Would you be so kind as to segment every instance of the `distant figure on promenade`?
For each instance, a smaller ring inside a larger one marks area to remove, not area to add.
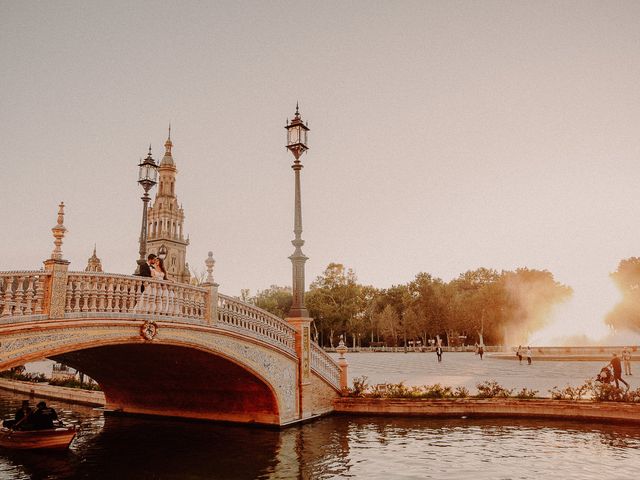
[[[516,350],[516,355],[519,360],[520,364],[522,363],[522,358],[523,356],[522,351],[522,347],[523,346],[519,345],[517,351]]]
[[[530,346],[528,346],[526,352],[527,361],[528,365],[531,365],[532,361],[532,352]]]
[[[478,356],[479,354],[481,361],[483,358],[484,350],[483,345],[479,345],[478,350]]]
[[[629,348],[630,347],[625,347],[622,352],[622,359],[624,367],[624,374],[627,375],[632,375],[631,370],[631,352]]]
[[[442,361],[442,351],[443,351],[441,346],[439,345],[438,345],[435,350],[437,357],[437,361],[440,362]]]
[[[625,384],[628,390],[630,387],[626,381],[622,379],[622,372],[621,361],[617,354],[613,352],[612,359],[609,364],[613,368],[614,381],[618,389],[619,387],[619,381]]]

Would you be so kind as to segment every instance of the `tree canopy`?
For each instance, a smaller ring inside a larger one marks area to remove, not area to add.
[[[410,341],[424,345],[437,336],[448,344],[463,338],[465,343],[506,344],[524,343],[531,333],[545,326],[554,307],[570,298],[573,292],[571,288],[554,280],[552,272],[523,268],[512,271],[503,271],[481,268],[464,272],[448,283],[425,272],[418,273],[410,282],[381,289],[360,284],[354,271],[339,263],[330,263],[321,275],[312,282],[305,296],[305,304],[314,320],[314,337],[322,346],[335,346],[341,333],[351,345],[366,346],[376,342],[392,346],[406,346]],[[284,318],[291,304],[291,288],[272,286],[248,299],[258,306]],[[640,260],[635,281],[640,285]]]

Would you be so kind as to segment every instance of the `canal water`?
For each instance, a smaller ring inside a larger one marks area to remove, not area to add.
[[[465,418],[443,419],[332,416],[282,430],[210,423],[159,419],[105,416],[102,411],[51,400],[49,404],[55,406],[64,420],[80,425],[80,432],[68,451],[57,453],[18,452],[0,449],[0,479],[107,479],[111,480],[178,479],[433,479],[620,479],[635,478],[640,460],[640,426],[521,420],[485,420]],[[4,417],[17,408],[22,397],[0,390],[0,413]]]

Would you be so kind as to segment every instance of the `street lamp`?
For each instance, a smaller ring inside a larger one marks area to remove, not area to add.
[[[289,312],[289,317],[296,318],[307,318],[309,315],[304,303],[304,296],[305,280],[304,269],[305,263],[308,258],[303,253],[301,249],[305,241],[301,239],[302,227],[301,199],[300,186],[300,172],[303,167],[299,159],[302,154],[308,149],[307,142],[307,133],[309,129],[303,122],[300,115],[298,104],[296,104],[296,110],[294,118],[285,126],[287,133],[287,143],[286,148],[291,151],[295,159],[292,167],[295,177],[294,231],[295,237],[292,243],[295,248],[295,252],[288,258],[292,261],[293,277],[292,287],[293,299],[291,308]]]
[[[135,274],[140,275],[140,268],[146,261],[147,231],[147,208],[150,198],[148,194],[149,190],[157,183],[157,165],[151,155],[151,146],[150,144],[148,155],[139,165],[139,175],[138,182],[144,190],[144,194],[141,198],[143,202],[143,210],[139,252],[140,256],[137,262],[138,263]]]

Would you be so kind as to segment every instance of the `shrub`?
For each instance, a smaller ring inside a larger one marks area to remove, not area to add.
[[[509,397],[513,394],[513,389],[507,389],[498,384],[495,380],[490,380],[477,384],[476,387],[478,390],[478,395],[475,396],[478,398],[496,398],[494,397],[503,398]]]
[[[9,370],[0,372],[0,377],[9,379],[13,380],[26,381],[32,382],[43,383],[48,381],[47,377],[41,373],[26,373],[24,367],[20,368],[16,367],[16,368]]]
[[[459,386],[455,388],[454,397],[459,398],[467,398],[471,395],[469,391],[466,387],[462,386]]]
[[[515,396],[519,399],[531,399],[536,398],[537,395],[539,391],[537,390],[530,390],[526,388],[522,388]]]
[[[364,376],[360,377],[353,378],[353,388],[350,388],[348,391],[349,396],[356,397],[363,397],[366,391],[369,389],[369,385],[367,381],[369,377]]]
[[[93,391],[102,391],[101,387],[96,383],[92,383],[84,382],[81,384],[78,380],[74,379],[69,379],[65,380],[50,380],[49,384],[54,386],[58,386],[70,388],[74,388]]]
[[[563,389],[559,389],[556,385],[549,391],[552,399],[561,400],[581,400],[592,388],[592,380],[587,380],[583,385],[575,387],[567,386]]]

